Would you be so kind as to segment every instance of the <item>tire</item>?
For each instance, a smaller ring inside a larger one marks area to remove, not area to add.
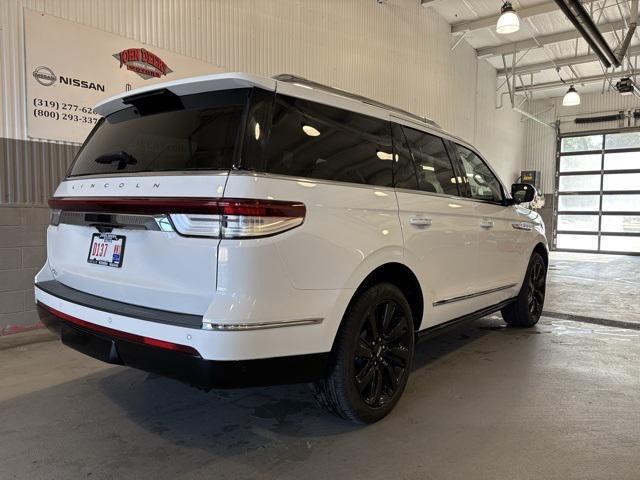
[[[547,269],[543,258],[539,253],[534,252],[531,257],[526,273],[524,281],[516,301],[501,310],[502,316],[508,326],[524,328],[531,327],[537,323],[542,313],[546,288],[546,273]]]
[[[355,297],[345,315],[335,340],[331,364],[326,377],[314,383],[314,393],[319,404],[330,412],[343,418],[361,424],[373,423],[383,418],[392,410],[404,391],[414,355],[414,325],[410,307],[405,297],[397,287],[388,283],[380,283],[369,288]]]

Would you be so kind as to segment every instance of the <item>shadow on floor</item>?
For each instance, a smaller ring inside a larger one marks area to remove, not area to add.
[[[147,430],[175,443],[209,450],[223,450],[226,454],[264,446],[265,442],[270,443],[267,432],[292,437],[305,437],[311,429],[315,436],[330,436],[348,433],[364,427],[354,425],[330,415],[316,405],[309,385],[304,384],[229,390],[213,390],[206,393],[171,380],[156,376],[130,370],[122,370],[115,374],[106,376],[99,381],[103,394],[134,421]],[[454,327],[439,334],[422,340],[417,345],[412,375],[429,368],[429,364],[444,358],[481,337],[504,330],[497,317]]]

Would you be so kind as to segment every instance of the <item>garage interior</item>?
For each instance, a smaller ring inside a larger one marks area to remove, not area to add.
[[[639,479],[640,475],[640,92],[636,84],[640,40],[637,0],[279,0],[176,0],[152,1],[61,0],[1,0],[0,15],[0,478],[254,478],[553,479]],[[66,348],[38,323],[32,280],[46,260],[47,203],[79,149],[79,143],[35,138],[30,134],[24,16],[29,9],[175,53],[221,71],[239,71],[268,76],[289,72],[432,118],[446,130],[476,145],[508,186],[520,179],[536,186],[542,198],[534,205],[545,221],[551,253],[543,318],[534,329],[507,329],[499,314],[447,329],[420,342],[405,395],[391,415],[379,423],[365,427],[351,425],[329,415],[315,405],[306,385],[203,392],[171,380],[99,362]]]

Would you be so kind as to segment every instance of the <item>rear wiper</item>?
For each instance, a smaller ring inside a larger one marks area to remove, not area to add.
[[[111,164],[118,161],[117,169],[120,170],[124,169],[128,165],[134,165],[138,163],[136,158],[130,154],[124,151],[119,151],[121,152],[110,153],[99,156],[95,160],[96,163],[105,164]]]

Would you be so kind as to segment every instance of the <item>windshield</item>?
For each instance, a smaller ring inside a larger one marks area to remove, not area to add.
[[[134,106],[113,114],[101,120],[88,138],[72,165],[69,177],[100,174],[171,171],[214,170],[227,170],[231,168],[239,141],[245,108],[250,89],[238,89],[180,97],[178,109],[144,115]]]

